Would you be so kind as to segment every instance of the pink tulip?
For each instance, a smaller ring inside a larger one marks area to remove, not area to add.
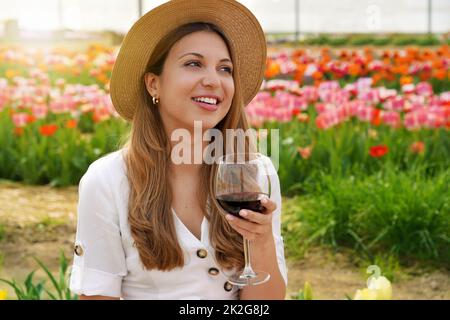
[[[384,109],[388,110],[401,111],[404,109],[405,101],[401,96],[396,96],[389,99],[383,103],[383,105]]]
[[[15,126],[18,127],[22,127],[26,126],[29,115],[27,113],[23,112],[18,112],[20,113],[14,113],[12,116],[12,120]]]
[[[427,82],[421,82],[417,84],[415,90],[418,95],[423,96],[430,96],[433,94],[433,90],[431,84]]]
[[[399,128],[401,125],[401,118],[399,113],[394,111],[381,111],[380,116],[382,120],[382,122],[394,128]]]
[[[306,86],[304,87],[303,88],[303,95],[305,99],[309,102],[315,102],[318,98],[318,93],[317,88],[316,88],[312,86]]]
[[[359,120],[368,122],[372,121],[375,114],[375,108],[372,107],[362,106],[357,110],[357,116]]]
[[[32,113],[32,115],[36,117],[38,119],[43,119],[47,116],[48,112],[48,108],[46,105],[42,104],[36,104],[31,107]]]

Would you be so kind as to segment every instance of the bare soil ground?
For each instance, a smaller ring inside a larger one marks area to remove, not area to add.
[[[33,256],[37,257],[56,273],[59,266],[59,257],[61,250],[71,260],[76,228],[76,215],[78,196],[78,186],[56,189],[45,186],[32,186],[0,180],[0,278],[15,279],[21,284],[26,275],[39,268]],[[354,253],[350,250],[341,250],[337,253],[322,247],[310,248],[302,260],[295,261],[287,257],[289,281],[286,298],[290,299],[292,294],[303,288],[305,281],[311,283],[314,299],[345,299],[346,294],[352,297],[357,289],[365,287],[367,276],[354,262]],[[450,299],[450,272],[446,269],[414,267],[401,270],[401,275],[393,284],[393,299]],[[7,289],[10,297],[14,296],[11,289],[4,284],[0,284],[0,289]],[[43,272],[37,271],[37,278],[43,277]]]

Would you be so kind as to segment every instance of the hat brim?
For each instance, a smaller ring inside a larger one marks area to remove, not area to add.
[[[159,41],[169,32],[184,24],[195,22],[204,22],[216,24],[223,32],[230,43],[230,49],[234,67],[234,77],[239,77],[244,105],[248,105],[260,89],[264,76],[267,51],[265,35],[259,22],[250,10],[235,0],[171,0],[155,8],[144,15],[135,23],[124,38],[113,69],[110,84],[111,99],[116,110],[125,120],[132,121],[137,104],[145,103],[142,82],[142,78],[152,53]]]

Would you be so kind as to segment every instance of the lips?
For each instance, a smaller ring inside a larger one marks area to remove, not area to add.
[[[210,104],[202,102],[196,101],[192,98],[191,100],[198,106],[205,110],[210,111],[215,111],[219,108],[220,102],[219,102],[215,105]]]

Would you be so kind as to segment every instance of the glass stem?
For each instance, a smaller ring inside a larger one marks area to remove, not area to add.
[[[250,257],[250,242],[248,239],[244,238],[244,252],[245,266],[242,274],[241,277],[248,278],[252,278],[256,277],[256,273],[253,270],[251,266]]]

